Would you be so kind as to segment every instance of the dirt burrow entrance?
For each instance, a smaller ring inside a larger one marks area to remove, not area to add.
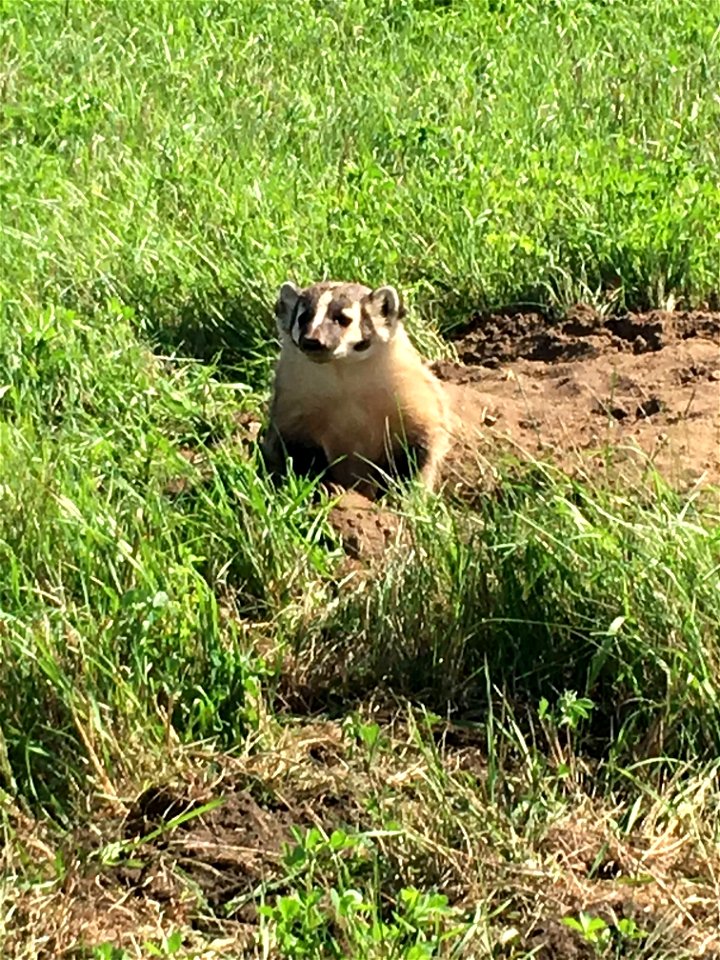
[[[458,442],[449,462],[449,476],[461,474],[475,449],[491,461],[494,453],[508,449],[521,458],[550,460],[571,471],[582,468],[593,476],[620,468],[632,478],[633,470],[654,466],[672,484],[682,488],[720,482],[720,314],[704,312],[630,314],[609,319],[580,304],[569,311],[561,322],[554,324],[538,313],[517,313],[499,316],[478,316],[454,339],[460,363],[436,363],[435,371],[445,384],[460,424]]]
[[[453,410],[453,445],[443,472],[449,490],[469,499],[494,485],[496,465],[509,454],[521,461],[541,460],[556,464],[567,472],[600,480],[637,484],[651,467],[679,490],[720,485],[720,313],[708,311],[663,312],[606,317],[587,305],[578,304],[556,322],[540,312],[514,312],[476,316],[452,338],[459,360],[437,362],[431,366],[443,383]],[[351,564],[384,554],[388,545],[396,540],[401,524],[398,513],[350,491],[340,501],[329,518],[341,537]],[[243,442],[254,443],[260,426],[253,415],[243,415]]]
[[[499,315],[478,315],[453,338],[459,362],[437,362],[432,366],[448,393],[454,413],[454,442],[443,473],[450,490],[472,497],[492,484],[493,467],[507,453],[521,460],[545,460],[570,472],[602,479],[620,475],[627,483],[640,482],[644,471],[652,466],[680,490],[720,483],[720,312],[660,312],[606,318],[588,306],[576,305],[556,324],[540,313],[517,312]],[[400,529],[397,513],[349,492],[330,516],[350,557],[362,560],[381,555]]]

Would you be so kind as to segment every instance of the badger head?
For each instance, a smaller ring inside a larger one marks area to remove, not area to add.
[[[342,361],[350,362],[367,358],[393,338],[405,313],[399,293],[391,286],[383,286],[373,290],[360,284],[339,282],[321,282],[301,289],[291,282],[286,282],[281,287],[275,309],[278,329],[283,345],[299,350],[310,360],[316,362]]]

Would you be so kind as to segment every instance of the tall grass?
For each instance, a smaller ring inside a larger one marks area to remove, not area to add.
[[[652,503],[570,482],[553,470],[534,468],[508,477],[491,496],[480,498],[472,511],[449,510],[441,505],[413,517],[411,531],[381,578],[363,584],[298,635],[297,645],[312,649],[311,676],[352,698],[382,682],[442,713],[449,704],[470,716],[487,710],[487,678],[533,713],[543,698],[555,703],[568,689],[591,699],[595,707],[593,722],[586,730],[588,750],[622,762],[662,754],[674,757],[714,757],[720,743],[718,672],[720,641],[716,612],[720,547],[716,517],[658,483]]]
[[[221,330],[220,342],[244,358],[249,348],[264,349],[268,290],[289,275],[302,279],[325,275],[394,279],[416,300],[421,314],[447,326],[475,307],[526,298],[560,301],[618,291],[629,304],[660,303],[671,293],[697,299],[717,290],[717,157],[718,3],[656,1],[624,3],[332,3],[156,3],[142,11],[133,4],[8,2],[3,7],[3,239],[0,270],[4,297],[26,307],[58,302],[88,310],[114,296],[136,307],[147,332],[172,340],[168,327],[206,348],[213,325]]]

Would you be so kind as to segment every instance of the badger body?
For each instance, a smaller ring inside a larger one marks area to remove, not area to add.
[[[288,458],[298,472],[326,470],[330,481],[344,488],[355,487],[367,496],[374,496],[387,476],[406,478],[416,472],[429,489],[435,487],[439,466],[448,448],[447,413],[444,391],[409,340],[402,322],[404,311],[397,291],[388,285],[374,290],[358,284],[324,281],[301,290],[289,282],[282,286],[275,309],[282,348],[276,370],[269,426],[263,441],[263,452],[270,469],[280,472]]]

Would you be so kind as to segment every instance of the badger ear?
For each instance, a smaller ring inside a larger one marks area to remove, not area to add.
[[[378,327],[386,326],[392,331],[406,314],[400,295],[393,286],[386,285],[375,289],[366,297],[366,309]]]
[[[296,304],[302,291],[293,283],[288,281],[281,286],[275,306],[275,313],[278,331],[280,334],[289,333]]]

